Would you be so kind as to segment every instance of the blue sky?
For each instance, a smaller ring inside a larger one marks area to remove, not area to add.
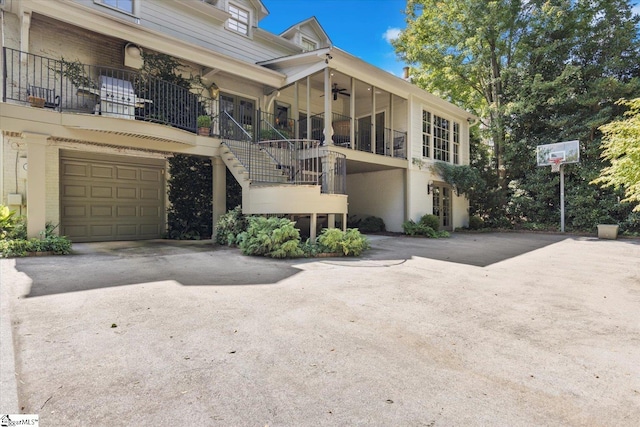
[[[397,35],[399,31],[405,27],[404,12],[406,0],[262,0],[270,14],[259,23],[260,27],[278,35],[292,25],[310,17],[315,16],[328,34],[334,45],[388,72],[401,76],[404,64],[398,60],[388,39]],[[635,0],[634,13],[640,13],[640,4]]]
[[[401,77],[404,64],[396,59],[395,52],[388,39],[398,33],[400,28],[405,28],[404,13],[406,0],[262,0],[271,14],[259,22],[259,27],[276,34],[281,33],[292,25],[313,16],[317,18],[335,46],[384,70]]]

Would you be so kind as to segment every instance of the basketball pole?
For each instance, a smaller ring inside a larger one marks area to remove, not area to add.
[[[565,164],[561,163],[559,168],[560,178],[560,196],[561,218],[561,232],[564,233],[565,231],[565,221],[564,186],[564,165]]]

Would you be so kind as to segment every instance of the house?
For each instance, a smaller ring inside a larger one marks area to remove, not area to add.
[[[469,113],[332,45],[320,23],[313,17],[293,25],[280,35],[260,29],[260,20],[269,14],[261,0],[2,0],[3,77],[0,122],[2,157],[0,174],[1,202],[28,216],[28,234],[36,237],[47,221],[59,225],[60,232],[75,241],[147,239],[160,237],[166,226],[167,158],[179,154],[212,158],[214,220],[225,211],[226,169],[230,170],[242,188],[242,204],[244,213],[289,215],[310,227],[312,235],[318,226],[345,227],[348,215],[381,217],[390,231],[402,231],[402,222],[433,212],[448,231],[468,224],[468,201],[428,167],[438,160],[461,166],[469,163]],[[145,59],[161,53],[180,63],[181,76],[198,82],[190,89],[141,71]],[[197,118],[205,114],[213,119],[207,136],[197,133]]]

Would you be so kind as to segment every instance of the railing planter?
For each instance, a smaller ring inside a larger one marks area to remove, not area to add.
[[[43,98],[33,96],[29,96],[28,99],[28,101],[32,107],[41,108],[43,108],[45,103],[45,99]]]
[[[607,224],[597,224],[598,234],[598,238],[603,239],[616,239],[618,234],[619,225]]]

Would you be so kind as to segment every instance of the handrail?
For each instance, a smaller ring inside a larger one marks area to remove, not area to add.
[[[249,142],[250,141],[252,140],[252,135],[247,132],[244,128],[244,127],[239,124],[226,110],[222,112],[236,125],[236,127],[239,129],[247,136]]]

